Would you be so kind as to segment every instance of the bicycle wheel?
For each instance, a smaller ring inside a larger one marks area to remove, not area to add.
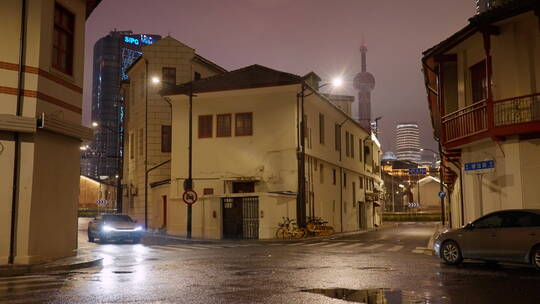
[[[299,239],[304,237],[306,233],[306,230],[303,228],[299,228],[295,230],[294,231],[293,238],[298,239]]]
[[[276,232],[276,238],[280,239],[284,239],[286,233],[284,228],[278,228],[278,230]]]

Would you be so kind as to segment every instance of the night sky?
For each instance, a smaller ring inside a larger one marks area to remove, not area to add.
[[[87,20],[83,119],[86,125],[90,124],[91,100],[92,49],[95,42],[112,30],[131,30],[138,33],[169,35],[195,49],[197,53],[231,71],[252,64],[260,64],[272,68],[301,75],[314,71],[322,77],[324,83],[341,74],[346,81],[345,87],[333,92],[355,95],[351,81],[355,74],[360,71],[360,46],[363,39],[368,46],[368,70],[376,77],[376,85],[372,95],[372,117],[384,116],[379,122],[381,129],[380,135],[384,151],[395,149],[394,131],[396,123],[403,121],[417,121],[421,129],[421,142],[424,147],[436,149],[429,116],[420,60],[421,52],[438,43],[467,24],[467,19],[474,14],[474,0],[223,0],[104,0]]]

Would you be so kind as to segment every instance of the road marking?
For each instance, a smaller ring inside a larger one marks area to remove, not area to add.
[[[416,250],[412,250],[412,253],[417,253],[421,254],[425,251],[422,249],[423,250],[418,249],[414,249]]]
[[[392,247],[388,249],[387,250],[387,251],[396,252],[402,249],[403,248],[405,247],[401,245],[397,245]]]
[[[300,246],[307,247],[318,246],[323,245],[328,243],[330,242],[318,242],[314,243],[308,243]]]
[[[177,250],[184,251],[188,251],[189,249],[181,247],[175,246],[168,246],[152,245],[151,248],[155,248],[168,251],[179,251]]]
[[[341,242],[336,242],[332,243],[320,246],[322,248],[327,248],[339,246],[344,244],[348,244],[347,243]]]
[[[286,244],[286,246],[298,246],[306,243],[297,242],[296,243]]]
[[[371,250],[379,248],[385,245],[383,244],[376,244],[369,246],[362,249],[366,249]]]
[[[363,243],[355,243],[347,245],[346,245],[341,248],[347,249],[350,249],[362,246],[363,245],[365,244]]]

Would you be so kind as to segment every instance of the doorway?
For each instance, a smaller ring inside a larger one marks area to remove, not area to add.
[[[230,239],[259,239],[259,219],[258,215],[259,211],[258,197],[228,197],[222,198],[223,220],[223,238]]]

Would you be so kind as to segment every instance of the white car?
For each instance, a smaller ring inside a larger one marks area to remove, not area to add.
[[[88,242],[94,242],[96,238],[100,240],[100,242],[105,243],[110,240],[130,240],[134,243],[139,243],[144,231],[143,227],[130,217],[128,215],[116,214],[105,214],[95,217],[88,225]]]

